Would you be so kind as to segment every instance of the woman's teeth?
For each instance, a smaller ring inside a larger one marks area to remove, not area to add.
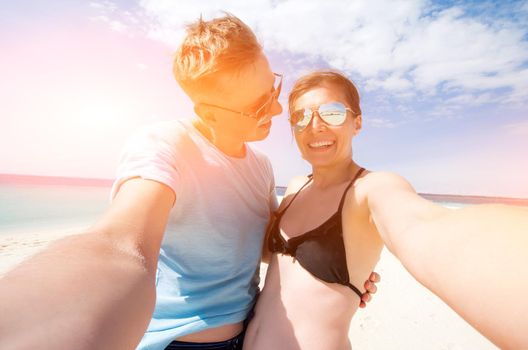
[[[309,147],[314,148],[319,148],[326,147],[330,146],[334,144],[334,141],[319,141],[315,142],[309,143]]]

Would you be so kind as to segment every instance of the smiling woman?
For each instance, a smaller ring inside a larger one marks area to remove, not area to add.
[[[352,140],[361,131],[362,120],[358,94],[354,85],[344,76],[336,72],[319,71],[301,77],[294,85],[289,98],[290,121],[300,153],[312,168],[312,176],[294,178],[289,185],[280,208],[274,213],[267,232],[265,250],[270,262],[264,287],[255,309],[255,315],[248,328],[245,348],[250,349],[347,349],[351,347],[348,335],[350,321],[363,301],[364,285],[379,258],[383,243],[373,223],[369,221],[364,184],[370,172],[355,163],[352,157]]]

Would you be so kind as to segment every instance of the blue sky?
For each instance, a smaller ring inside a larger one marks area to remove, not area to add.
[[[184,25],[202,15],[209,18],[219,14],[221,9],[237,15],[252,27],[263,44],[274,70],[285,74],[284,103],[289,88],[300,74],[319,68],[340,69],[356,82],[362,98],[364,128],[354,145],[354,160],[371,169],[397,172],[407,177],[421,192],[528,197],[528,1],[390,1],[386,0],[330,1],[188,1],[151,0],[147,1],[39,2],[19,1],[0,4],[0,46],[2,53],[0,97],[5,101],[0,108],[3,127],[0,131],[0,156],[0,173],[8,173],[111,178],[114,173],[120,148],[133,130],[150,122],[192,116],[192,106],[171,77],[171,55],[184,34]],[[272,159],[278,185],[285,185],[290,177],[311,171],[297,153],[284,115],[275,119],[271,137],[256,145]]]

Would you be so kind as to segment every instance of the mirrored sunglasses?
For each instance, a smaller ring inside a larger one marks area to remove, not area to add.
[[[320,118],[328,125],[337,126],[341,125],[345,122],[347,115],[347,110],[354,114],[353,110],[347,107],[343,103],[337,102],[330,102],[321,105],[315,108],[305,108],[292,112],[289,119],[291,125],[297,132],[304,130],[311,122],[315,113],[317,112]]]

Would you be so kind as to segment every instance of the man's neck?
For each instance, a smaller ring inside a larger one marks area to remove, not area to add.
[[[192,122],[193,126],[207,139],[217,148],[223,153],[228,156],[237,158],[241,158],[245,157],[246,153],[246,148],[244,142],[237,140],[233,140],[232,138],[224,137],[220,134],[215,132],[215,130],[211,128],[198,119],[193,119]]]

